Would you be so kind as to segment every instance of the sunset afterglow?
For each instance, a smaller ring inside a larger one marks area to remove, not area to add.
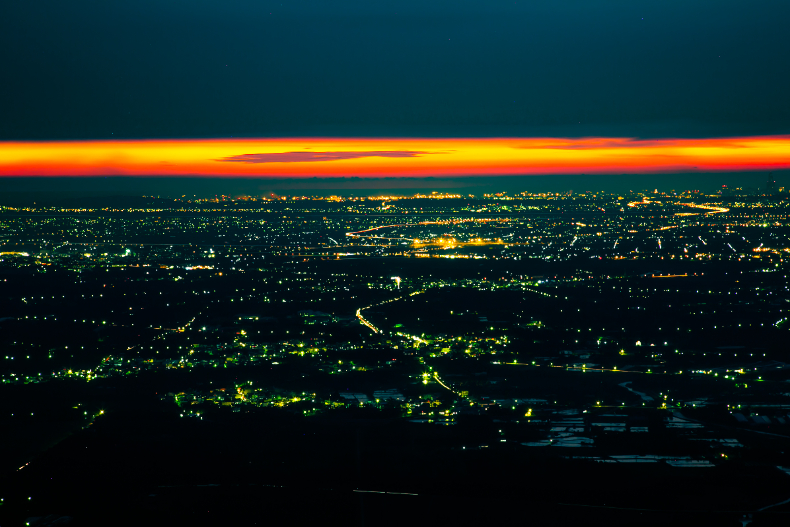
[[[242,139],[27,142],[0,142],[0,176],[148,176],[329,177],[499,175],[661,173],[676,172],[715,172],[790,169],[790,135],[734,138],[641,140],[624,138],[590,138],[574,139],[552,138],[396,138],[390,139],[342,138]]]

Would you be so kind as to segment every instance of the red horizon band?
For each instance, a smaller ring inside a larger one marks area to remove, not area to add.
[[[722,172],[790,169],[790,136],[757,136],[747,137],[695,139],[567,138],[348,138],[211,139],[0,142],[0,176],[98,176],[315,177],[381,177],[585,174],[643,174],[693,172]]]

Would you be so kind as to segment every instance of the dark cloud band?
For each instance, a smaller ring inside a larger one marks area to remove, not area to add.
[[[237,155],[219,159],[216,161],[229,162],[252,163],[274,163],[307,162],[342,160],[355,159],[369,157],[378,157],[401,158],[415,157],[432,153],[423,151],[347,151],[325,152],[297,151],[292,152],[245,154]]]

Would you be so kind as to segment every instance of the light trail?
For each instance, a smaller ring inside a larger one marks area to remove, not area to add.
[[[363,324],[373,331],[375,333],[381,333],[381,331],[365,319],[362,317],[361,313],[362,309],[366,309],[373,306],[367,306],[369,307],[357,309],[356,316],[361,322]]]
[[[361,313],[364,310],[381,305],[393,302],[404,298],[407,296],[412,296],[423,293],[425,291],[417,291],[409,294],[410,295],[405,295],[384,301],[357,309],[356,316],[361,322],[363,324],[373,331],[378,334],[384,333],[378,328],[364,318]]]
[[[730,211],[730,209],[724,207],[720,207],[708,205],[703,205],[692,203],[678,203],[678,205],[687,206],[691,208],[703,209],[709,211],[707,214],[725,213]]]
[[[433,377],[440,385],[454,394],[460,396],[460,394],[451,388],[442,381],[439,376],[437,372],[434,372]]]

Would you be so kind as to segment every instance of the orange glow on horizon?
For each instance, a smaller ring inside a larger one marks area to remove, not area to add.
[[[625,138],[335,138],[134,140],[33,142],[0,142],[0,176],[171,176],[292,177],[391,177],[634,173],[713,172],[790,169],[790,135],[733,138],[640,140]]]

